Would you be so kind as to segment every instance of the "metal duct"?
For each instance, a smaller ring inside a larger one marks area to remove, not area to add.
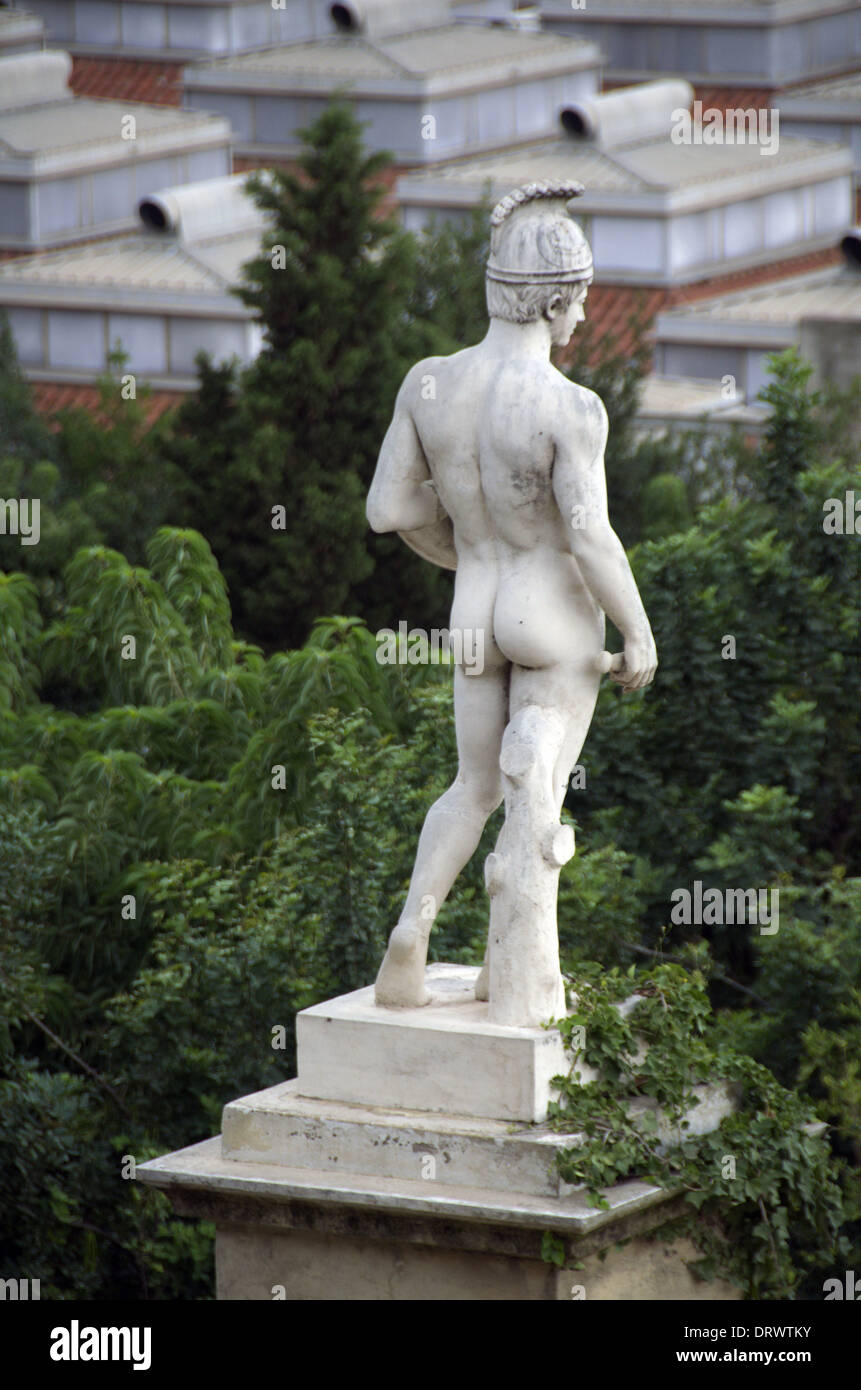
[[[372,37],[411,33],[453,21],[446,0],[337,0],[330,7],[330,14],[336,29],[346,33],[359,33]]]
[[[245,191],[246,173],[177,186],[153,192],[140,200],[138,210],[141,221],[148,230],[176,236],[187,243],[262,227],[265,220],[264,215]]]
[[[673,114],[680,109],[689,110],[695,91],[685,80],[660,80],[623,88],[616,91],[570,104],[560,111],[560,120],[563,130],[574,138],[589,141],[605,148],[623,145],[636,140],[669,135]]]
[[[841,240],[840,247],[847,264],[855,270],[861,269],[861,226],[855,226],[845,233]]]

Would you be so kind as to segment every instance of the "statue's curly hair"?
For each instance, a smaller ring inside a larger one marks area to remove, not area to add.
[[[568,199],[580,196],[584,191],[584,185],[574,180],[540,180],[528,184],[514,190],[499,201],[490,216],[491,227],[498,227],[518,208],[534,200],[545,198]]]

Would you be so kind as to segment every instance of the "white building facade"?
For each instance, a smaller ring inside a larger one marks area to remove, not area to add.
[[[23,370],[32,380],[92,384],[108,368],[110,352],[120,346],[129,358],[124,370],[160,389],[187,390],[195,384],[195,354],[206,349],[218,362],[234,357],[248,363],[260,349],[260,329],[252,314],[231,291],[240,279],[242,265],[258,253],[264,224],[262,214],[243,192],[244,175],[159,191],[143,201],[138,233],[0,263],[0,309],[8,315]]]
[[[794,346],[812,361],[820,378],[846,382],[861,371],[861,269],[845,264],[799,275],[666,310],[657,316],[654,327],[654,373],[661,377],[710,379],[714,384],[731,376],[739,396],[752,403],[769,378],[768,357]]]
[[[699,84],[773,88],[851,70],[861,60],[861,11],[855,0],[700,0],[551,0],[539,0],[546,27],[594,39],[607,55],[607,75],[618,81],[640,81],[658,75],[678,74]]]
[[[594,44],[543,32],[514,22],[496,26],[484,22],[432,23],[428,6],[413,7],[413,23],[408,25],[402,4],[387,14],[385,24],[374,12],[365,24],[342,22],[340,35],[185,68],[184,106],[219,113],[230,121],[237,134],[236,154],[253,158],[292,158],[300,149],[298,131],[322,113],[335,95],[345,97],[365,126],[364,140],[370,149],[389,151],[400,165],[421,165],[548,136],[554,130],[559,106],[596,94],[601,83],[600,52]]]
[[[232,134],[228,122],[220,117],[168,107],[74,97],[68,87],[71,57],[58,49],[0,59],[0,249],[27,251],[115,233],[134,226],[136,201],[160,187],[232,173]]]
[[[275,44],[300,41],[333,31],[327,0],[283,0],[278,5],[269,0],[26,0],[26,8],[43,20],[48,41],[78,55],[184,61],[203,56],[232,55]]]
[[[854,218],[853,161],[850,149],[817,141],[783,138],[770,154],[756,143],[699,144],[674,142],[670,135],[675,114],[689,106],[693,89],[681,82],[656,82],[615,92],[561,110],[559,138],[488,156],[450,161],[435,168],[404,173],[395,186],[405,227],[418,231],[433,217],[456,218],[488,196],[493,200],[531,179],[575,179],[586,189],[577,202],[578,217],[592,245],[598,281],[655,287],[687,284],[832,245]]]

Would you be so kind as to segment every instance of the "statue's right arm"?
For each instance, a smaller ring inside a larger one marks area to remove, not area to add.
[[[446,515],[444,520],[431,526],[417,529],[410,532],[398,532],[402,540],[421,557],[440,567],[453,570],[457,569],[457,553],[454,545],[452,524]]]
[[[439,500],[408,403],[414,374],[425,364],[419,364],[407,376],[398,394],[393,417],[383,442],[366,504],[367,521],[376,533],[398,532],[407,545],[424,558],[444,568],[456,569],[457,561],[452,523]]]
[[[607,415],[602,402],[594,393],[582,391],[576,403],[566,399],[555,434],[553,488],[571,549],[585,582],[597,603],[611,619],[625,639],[625,667],[614,677],[628,691],[651,683],[658,662],[653,636],[625,551],[609,520],[604,458],[608,429]],[[583,420],[572,419],[573,409]]]

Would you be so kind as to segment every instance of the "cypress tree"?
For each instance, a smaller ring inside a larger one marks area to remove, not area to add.
[[[305,146],[295,172],[278,169],[249,178],[250,191],[270,220],[260,253],[246,265],[239,297],[261,316],[264,347],[247,369],[216,368],[201,358],[199,389],[179,413],[172,451],[185,476],[178,520],[205,533],[227,579],[237,629],[267,646],[300,646],[316,617],[337,612],[360,614],[374,626],[403,616],[430,622],[446,619],[450,580],[414,556],[397,538],[374,537],[364,517],[364,500],[400,382],[410,365],[440,342],[440,331],[417,321],[411,309],[417,259],[415,240],[380,210],[386,189],[379,178],[387,157],[364,152],[360,126],[346,105],[333,105],[303,133]]]

